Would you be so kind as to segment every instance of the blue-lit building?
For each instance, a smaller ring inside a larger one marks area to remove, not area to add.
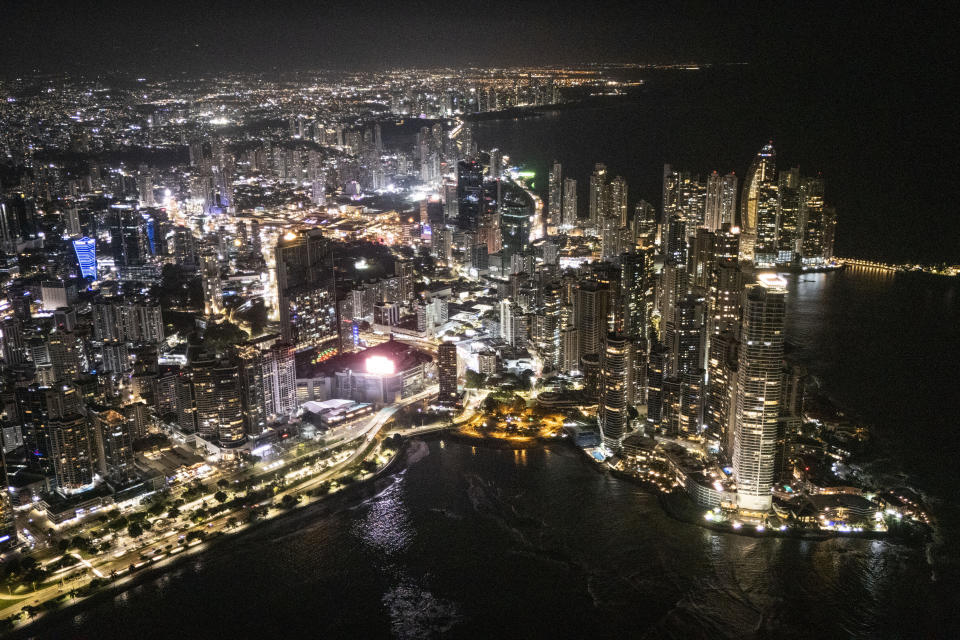
[[[90,278],[95,280],[97,276],[96,240],[88,237],[83,237],[72,241],[73,245],[81,272],[82,278]]]

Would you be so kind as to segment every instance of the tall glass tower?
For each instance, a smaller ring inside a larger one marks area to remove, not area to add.
[[[776,462],[779,408],[781,397],[781,370],[784,347],[786,280],[772,273],[762,273],[757,275],[757,283],[746,286],[744,299],[737,381],[733,466],[738,489],[738,502],[743,509],[766,511],[772,507],[771,489],[774,479]]]
[[[552,165],[549,175],[548,212],[546,223],[547,231],[548,236],[556,233],[556,229],[563,223],[562,214],[562,167],[560,163],[555,161]]]
[[[758,227],[758,203],[760,199],[762,185],[774,181],[776,154],[771,140],[755,156],[745,177],[740,205],[741,251],[741,258],[746,260],[753,261]]]
[[[613,333],[607,335],[604,348],[601,352],[600,366],[601,370],[601,392],[599,412],[599,424],[604,445],[610,451],[619,451],[627,425],[627,396],[629,351],[628,342],[623,336]]]
[[[82,277],[96,279],[97,275],[96,242],[94,238],[82,237],[72,241],[74,250],[76,254]]]

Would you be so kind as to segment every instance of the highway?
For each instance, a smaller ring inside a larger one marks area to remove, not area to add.
[[[188,553],[201,544],[199,540],[188,544],[182,539],[190,530],[203,530],[209,535],[226,530],[230,518],[236,520],[242,509],[222,513],[198,525],[147,532],[137,540],[130,539],[123,533],[117,533],[117,550],[86,559],[75,553],[71,554],[79,560],[79,564],[59,574],[65,577],[63,588],[56,583],[21,597],[16,604],[2,609],[3,617],[18,614],[26,605],[38,605],[47,600],[85,585],[94,577],[106,577],[114,573],[121,575],[132,565],[138,568],[148,564],[160,562],[184,552]],[[366,457],[386,424],[400,409],[436,396],[439,390],[439,385],[432,385],[424,390],[376,413],[359,429],[349,431],[355,434],[347,441],[340,441],[324,449],[339,447],[363,439],[349,456],[314,477],[281,490],[272,497],[271,504],[278,504],[285,494],[303,495],[304,503],[313,501],[303,494],[326,481],[336,477]],[[180,508],[184,514],[204,501],[213,501],[212,493],[196,499]],[[168,551],[162,547],[166,545],[175,547]],[[9,598],[0,597],[0,603]]]

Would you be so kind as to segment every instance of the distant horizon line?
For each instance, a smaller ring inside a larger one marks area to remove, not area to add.
[[[35,69],[28,73],[14,73],[0,77],[0,82],[10,82],[28,78],[35,79],[70,76],[93,79],[104,76],[123,76],[138,80],[140,76],[152,75],[156,77],[185,76],[200,78],[204,76],[227,75],[304,74],[334,73],[339,74],[389,74],[407,71],[464,71],[491,70],[515,72],[532,69],[543,70],[621,69],[650,70],[697,70],[718,67],[751,66],[749,61],[710,62],[687,60],[668,62],[589,62],[558,64],[504,65],[482,65],[478,64],[426,66],[418,65],[375,68],[310,67],[282,69],[276,67],[266,70],[175,70],[147,73],[123,69],[95,71],[85,70],[69,70],[47,71]]]

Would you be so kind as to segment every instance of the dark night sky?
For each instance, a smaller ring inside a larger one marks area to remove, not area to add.
[[[946,9],[897,4],[735,2],[581,3],[571,8],[556,3],[484,2],[254,2],[235,0],[230,2],[58,3],[38,1],[6,3],[0,49],[0,75],[65,71],[95,73],[116,71],[148,76],[167,73],[320,69],[378,69],[411,66],[511,65],[619,61],[650,62],[748,62],[743,93],[755,97],[744,113],[762,111],[761,101],[770,100],[776,118],[803,120],[824,150],[831,147],[830,131],[835,133],[834,167],[859,181],[854,192],[864,194],[846,231],[859,234],[865,254],[896,256],[897,244],[913,247],[902,255],[922,258],[929,246],[929,259],[960,261],[960,217],[950,181],[957,179],[956,134],[957,18]],[[876,251],[871,250],[873,232],[878,234]]]
[[[2,13],[7,22],[0,48],[7,73],[40,70],[214,71],[234,69],[375,68],[414,65],[508,64],[607,61],[746,61],[773,65],[830,60],[847,69],[857,62],[873,66],[941,65],[951,58],[956,46],[947,32],[952,20],[946,13],[885,10],[864,4],[864,10],[829,8],[830,4],[753,2],[579,3],[568,9],[563,3],[486,2],[265,2],[90,2],[62,3],[36,1],[9,3]]]

